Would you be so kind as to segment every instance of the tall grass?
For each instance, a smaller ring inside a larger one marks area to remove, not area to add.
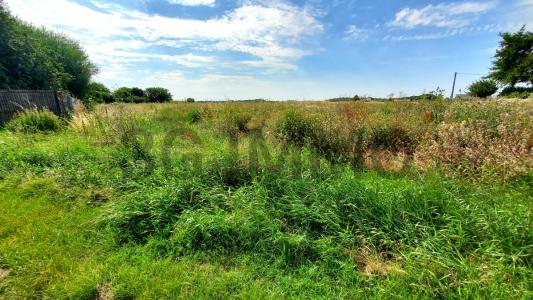
[[[530,103],[506,102],[337,103],[269,103],[105,105],[75,116],[66,129],[55,134],[31,136],[22,133],[0,132],[0,224],[0,277],[0,297],[17,298],[296,298],[531,298],[532,255],[531,212]],[[398,168],[390,168],[390,164],[403,164]]]

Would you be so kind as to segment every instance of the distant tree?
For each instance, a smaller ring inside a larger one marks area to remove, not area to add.
[[[505,33],[501,34],[500,48],[497,52],[493,64],[492,73],[488,76],[504,85],[509,85],[513,87],[519,83],[527,83],[533,85],[533,32],[526,31],[524,25],[521,30],[515,33]]]
[[[362,99],[361,98],[359,95],[355,95],[353,98],[354,101],[358,101]]]
[[[149,102],[157,103],[161,103],[168,102],[172,101],[172,95],[167,89],[158,87],[151,87],[153,88],[149,88],[145,89],[145,94]]]
[[[115,101],[120,102],[129,102],[130,99],[132,95],[132,89],[127,87],[121,87],[113,92],[113,94],[112,94]]]
[[[114,102],[114,99],[112,94],[108,88],[104,85],[101,83],[95,82],[91,82],[88,86],[88,90],[85,98],[86,102],[95,103],[110,103]]]
[[[470,85],[468,89],[469,90],[469,94],[476,97],[485,98],[490,96],[497,92],[498,88],[497,83],[493,80],[487,79],[483,79],[475,82]]]
[[[195,101],[195,99],[193,98],[188,98],[187,97],[186,102],[190,103],[194,103]]]
[[[131,95],[138,97],[143,97],[145,96],[144,91],[145,90],[141,90],[143,89],[137,87],[133,87],[132,89],[131,87]]]

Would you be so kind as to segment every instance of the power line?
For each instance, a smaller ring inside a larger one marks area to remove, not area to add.
[[[485,76],[489,74],[485,74],[471,73],[462,73],[458,72],[457,74],[461,75],[465,75],[480,76]]]

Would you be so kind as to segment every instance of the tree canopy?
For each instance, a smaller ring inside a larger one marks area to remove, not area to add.
[[[514,86],[519,83],[527,83],[533,85],[533,32],[527,31],[523,26],[521,30],[515,33],[505,33],[501,34],[502,41],[500,43],[500,48],[497,52],[495,58],[494,65],[492,69],[493,71],[490,75],[491,78],[496,80],[504,85]]]
[[[97,69],[77,42],[63,35],[27,24],[11,15],[0,0],[0,89],[52,89],[60,91],[68,91],[78,98],[84,99],[87,94],[91,77],[96,73]]]
[[[113,95],[114,101],[118,102],[133,103],[144,103],[148,102],[153,103],[159,103],[168,102],[172,101],[172,95],[167,89],[159,87],[153,87],[143,90],[139,88],[135,87],[130,88],[128,87],[121,87],[114,91]]]

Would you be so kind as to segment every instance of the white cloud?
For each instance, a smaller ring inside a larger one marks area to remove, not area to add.
[[[474,18],[480,14],[485,13],[495,7],[495,1],[485,1],[483,2],[442,3],[437,5],[431,5],[431,4],[419,9],[413,8],[404,8],[396,13],[395,18],[391,24],[398,27],[409,28],[409,29],[421,26],[433,26],[443,28],[459,28],[464,27],[471,23]]]
[[[388,35],[383,38],[384,41],[409,41],[428,40],[432,40],[446,38],[457,35],[461,31],[457,30],[452,30],[450,31],[424,34],[406,35],[400,35],[394,36]]]
[[[347,26],[344,32],[344,40],[365,40],[368,36],[368,31],[365,29],[360,28],[355,25],[351,25]]]
[[[24,20],[63,32],[80,42],[99,65],[101,70],[105,69],[107,63],[136,62],[157,59],[171,62],[188,67],[196,67],[217,62],[213,55],[204,56],[192,53],[175,55],[154,52],[154,46],[169,46],[177,53],[196,51],[200,50],[204,52],[234,51],[250,54],[264,63],[244,63],[249,66],[267,68],[294,69],[294,61],[313,52],[301,49],[302,41],[323,31],[323,27],[310,10],[290,4],[284,1],[246,2],[240,7],[226,13],[220,17],[204,20],[177,18],[146,14],[138,11],[129,11],[119,6],[93,2],[100,10],[93,9],[70,0],[7,0],[10,10]],[[187,0],[188,3],[213,2],[208,0],[198,1]]]
[[[216,1],[217,0],[169,0],[168,2],[172,4],[177,4],[187,6],[214,6]]]

